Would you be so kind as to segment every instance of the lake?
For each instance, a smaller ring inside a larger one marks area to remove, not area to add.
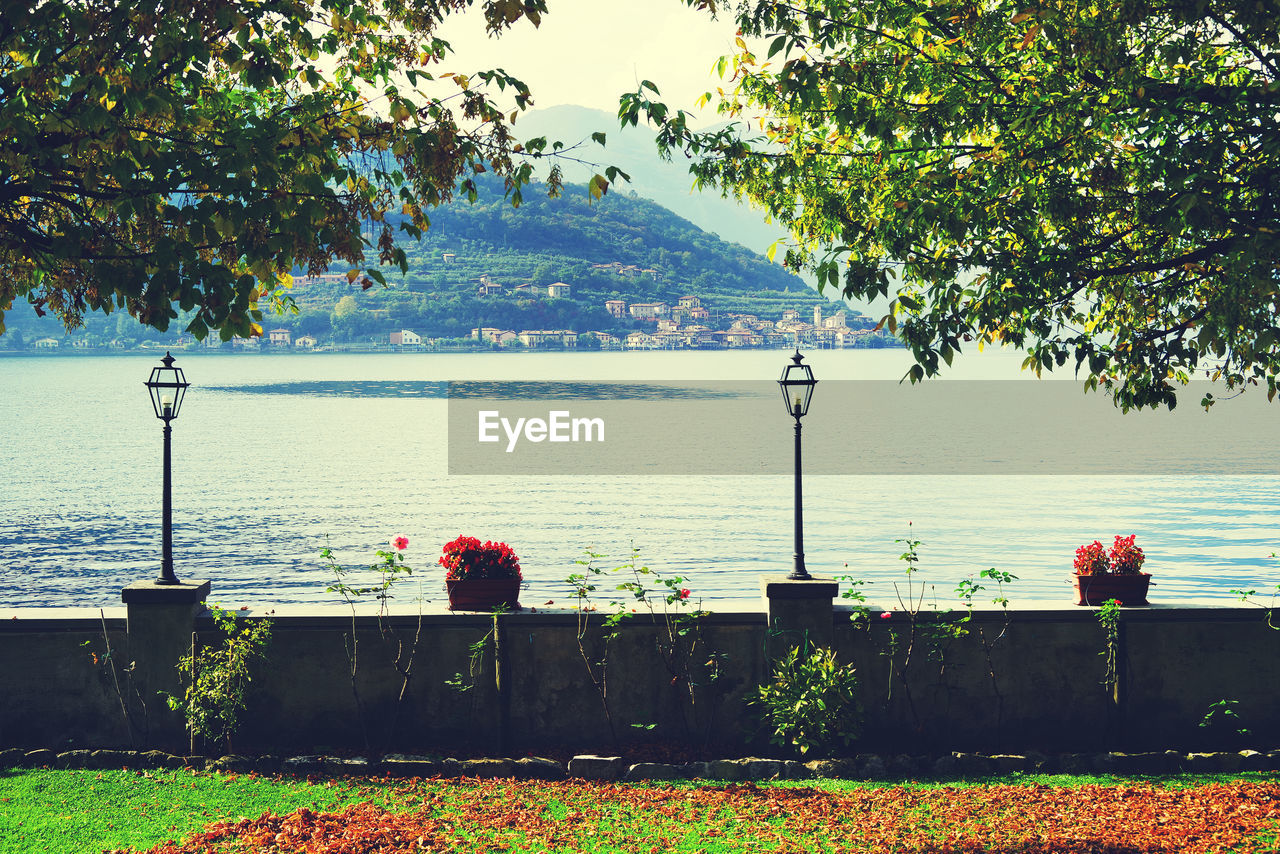
[[[606,565],[623,562],[634,543],[644,564],[678,576],[709,607],[758,598],[758,575],[789,572],[792,552],[791,422],[775,402],[776,416],[740,417],[712,425],[727,440],[767,433],[784,450],[769,467],[680,474],[681,468],[610,472],[450,474],[450,401],[437,390],[452,382],[656,383],[776,380],[789,355],[781,351],[632,353],[176,354],[192,385],[173,428],[174,559],[179,578],[213,580],[213,600],[225,606],[337,602],[318,552],[327,542],[346,565],[367,565],[394,533],[409,536],[414,593],[439,602],[444,590],[436,561],[443,543],[461,534],[508,542],[520,556],[528,584],[524,604],[570,603],[567,577],[586,548],[607,554]],[[949,409],[924,418],[881,405],[877,420],[844,430],[816,426],[804,436],[809,472],[805,479],[805,542],[809,572],[865,579],[869,596],[884,605],[897,603],[893,583],[903,579],[902,538],[920,539],[920,578],[936,587],[938,602],[953,604],[958,580],[992,566],[1020,576],[1008,594],[1017,603],[1067,600],[1073,551],[1082,543],[1135,533],[1156,579],[1151,601],[1232,600],[1231,588],[1273,589],[1280,576],[1273,552],[1280,551],[1280,481],[1248,439],[1275,436],[1248,426],[1235,446],[1196,441],[1202,455],[1184,465],[1139,460],[1108,474],[1074,452],[1052,462],[987,475],[941,463],[914,469],[874,465],[909,434],[903,458],[924,459],[942,435],[964,435],[995,460],[1003,434]],[[161,354],[0,357],[0,477],[0,605],[115,605],[122,587],[158,571],[162,432],[142,384]],[[842,380],[898,380],[910,362],[903,351],[848,350],[807,353],[820,381],[805,431]],[[961,358],[950,382],[1024,381],[1011,354]],[[1143,438],[1149,422],[1135,419],[1126,434]],[[935,434],[912,433],[921,422],[936,422]]]

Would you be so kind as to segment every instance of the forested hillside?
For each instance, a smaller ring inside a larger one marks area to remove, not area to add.
[[[561,329],[625,334],[644,325],[611,316],[603,307],[606,300],[673,303],[688,293],[699,297],[715,318],[738,312],[776,321],[785,309],[797,309],[807,318],[819,304],[826,316],[840,308],[761,255],[707,233],[659,205],[622,190],[591,202],[584,186],[566,186],[560,198],[551,199],[534,187],[516,209],[504,198],[500,181],[478,176],[476,202],[457,201],[432,211],[430,228],[420,243],[409,246],[410,271],[388,275],[389,287],[362,289],[336,270],[318,280],[297,275],[297,314],[265,317],[263,325],[335,341],[367,341],[406,328],[426,338],[458,338],[481,326],[514,330]],[[165,338],[118,316],[90,318],[86,332],[91,338],[132,340]],[[26,336],[61,333],[53,325],[15,316],[10,326]],[[545,287],[556,282],[570,285],[568,298],[550,298]],[[480,296],[481,282],[490,282],[492,294]]]
[[[512,209],[495,181],[480,180],[476,203],[456,202],[432,212],[431,227],[419,245],[410,248],[410,272],[393,280],[393,287],[357,293],[342,282],[297,296],[309,311],[323,311],[348,294],[354,298],[338,308],[334,322],[339,338],[371,334],[392,319],[429,337],[461,337],[477,326],[511,329],[563,329],[624,332],[635,328],[630,321],[613,318],[604,309],[605,300],[674,302],[685,294],[697,295],[714,314],[745,313],[776,321],[784,309],[794,308],[809,316],[817,304],[828,314],[840,308],[761,255],[707,233],[655,203],[619,191],[589,203],[585,188],[570,185],[557,200],[536,192],[526,193],[522,206]],[[570,298],[548,298],[545,286],[560,282],[571,285]],[[505,289],[502,294],[477,295],[482,278]],[[525,283],[534,285],[539,294],[512,292]]]

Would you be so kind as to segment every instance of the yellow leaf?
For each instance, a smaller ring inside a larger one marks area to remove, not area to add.
[[[599,175],[594,175],[590,180],[588,188],[590,196],[594,199],[600,199],[607,191],[609,184],[608,180]]]

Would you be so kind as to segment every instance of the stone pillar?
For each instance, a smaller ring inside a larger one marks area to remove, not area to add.
[[[210,581],[193,581],[174,584],[158,584],[152,580],[135,582],[122,590],[122,600],[127,606],[127,626],[129,655],[133,665],[133,682],[139,691],[146,710],[145,720],[146,738],[152,747],[185,754],[189,741],[183,716],[169,709],[161,691],[181,697],[182,686],[177,666],[180,658],[190,652],[195,617],[205,609],[204,602],[211,588]]]
[[[803,645],[806,641],[813,646],[831,648],[834,642],[834,616],[833,601],[838,594],[839,584],[835,579],[821,578],[794,580],[779,576],[760,576],[760,583],[765,602],[770,630],[782,634],[771,637],[771,656],[783,654],[790,648]]]

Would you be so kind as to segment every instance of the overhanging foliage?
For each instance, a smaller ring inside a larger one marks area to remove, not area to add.
[[[319,272],[335,266],[366,287],[383,280],[375,265],[406,266],[398,240],[428,227],[427,208],[471,189],[469,177],[485,171],[501,175],[514,204],[533,176],[531,160],[559,150],[542,138],[517,143],[509,126],[532,101],[525,84],[497,69],[468,76],[443,70],[450,47],[433,34],[444,16],[472,5],[472,0],[161,0],[157,3],[103,0],[33,0],[25,6],[7,5],[0,19],[0,316],[22,297],[75,328],[86,312],[124,309],[161,331],[182,311],[197,311],[188,328],[199,338],[216,329],[223,336],[260,334],[261,304],[287,305],[291,271]],[[488,30],[496,34],[523,18],[537,25],[546,6],[542,0],[483,0]],[[609,181],[597,175],[590,188],[598,197]],[[551,193],[560,187],[555,168],[546,183]],[[386,215],[402,214],[393,228]]]
[[[668,111],[650,85],[622,99],[623,122],[655,121],[662,150],[689,153],[698,182],[753,201],[793,232],[785,262],[856,298],[892,297],[884,323],[899,333],[915,354],[912,382],[936,373],[967,345],[1008,344],[1026,351],[1026,366],[1038,372],[1072,364],[1089,388],[1105,387],[1124,408],[1176,404],[1178,386],[1200,371],[1232,388],[1263,383],[1274,398],[1280,364],[1278,277],[1280,273],[1280,5],[1240,0],[1175,0],[1066,3],[1013,0],[811,0],[795,3],[749,0],[732,9],[743,37],[720,67],[733,86],[719,94],[720,113],[746,124],[711,133],[691,131],[687,114]]]

